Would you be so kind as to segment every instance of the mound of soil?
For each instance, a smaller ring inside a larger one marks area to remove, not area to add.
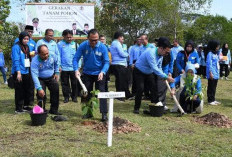
[[[218,113],[211,112],[211,113],[205,115],[200,117],[196,117],[195,120],[197,122],[201,124],[205,124],[214,126],[222,128],[231,128],[232,126],[232,122],[227,116],[223,115],[222,115]]]
[[[118,134],[125,133],[125,134],[133,132],[139,132],[141,131],[141,127],[140,127],[136,124],[133,123],[128,120],[123,119],[118,117],[114,117],[113,120],[113,134]],[[106,133],[108,130],[108,122],[103,122],[105,123],[99,123],[93,126],[93,129],[97,131],[102,133]]]

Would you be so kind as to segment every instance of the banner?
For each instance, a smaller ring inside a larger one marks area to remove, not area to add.
[[[26,24],[29,25],[33,25],[34,27],[34,31],[33,36],[44,36],[45,32],[45,30],[49,28],[54,30],[54,37],[58,37],[62,36],[62,34],[63,30],[68,29],[72,30],[75,37],[76,36],[87,36],[88,30],[94,28],[94,4],[90,4],[88,3],[84,4],[78,3],[30,3],[26,4]]]

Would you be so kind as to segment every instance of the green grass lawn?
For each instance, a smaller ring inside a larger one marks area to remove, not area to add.
[[[65,122],[54,122],[48,117],[46,125],[34,127],[30,125],[30,114],[26,114],[18,115],[14,114],[14,90],[10,89],[5,85],[2,84],[2,77],[0,76],[0,135],[0,156],[45,157],[62,156],[66,157],[91,156],[164,156],[184,156],[188,157],[201,156],[207,157],[218,156],[232,156],[232,129],[224,129],[195,123],[191,114],[180,117],[175,114],[168,113],[162,117],[158,118],[146,116],[142,114],[136,115],[132,113],[134,101],[128,101],[121,103],[115,100],[114,107],[114,115],[128,120],[141,126],[142,130],[140,133],[120,134],[113,135],[113,147],[107,148],[107,134],[98,133],[89,126],[82,126],[80,98],[77,103],[71,102],[63,105],[63,97],[60,91],[60,111],[70,119]],[[211,106],[205,105],[202,115],[212,112],[216,112],[227,116],[232,120],[232,100],[231,93],[232,81],[219,80],[216,97],[217,100],[222,102],[222,105],[216,106]],[[172,107],[173,102],[168,93],[168,106]],[[98,109],[96,116],[96,120],[100,120],[101,116]],[[110,89],[114,90],[113,80],[110,84]],[[202,84],[206,85],[206,80],[204,79]]]

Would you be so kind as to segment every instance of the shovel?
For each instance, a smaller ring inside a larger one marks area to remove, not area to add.
[[[186,114],[180,105],[178,101],[179,100],[177,100],[175,95],[172,95],[173,98],[175,103],[176,103],[177,106],[181,113],[181,115],[182,115]],[[170,91],[171,94],[171,89],[167,80],[165,80],[167,86],[169,91]]]
[[[87,97],[88,95],[88,91],[86,87],[83,83],[80,77],[81,76],[77,76],[77,78],[83,90],[83,93],[82,93],[84,97]]]

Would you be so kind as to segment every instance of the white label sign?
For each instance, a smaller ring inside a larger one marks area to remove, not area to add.
[[[125,97],[125,92],[102,92],[98,93],[98,98],[121,98]]]

